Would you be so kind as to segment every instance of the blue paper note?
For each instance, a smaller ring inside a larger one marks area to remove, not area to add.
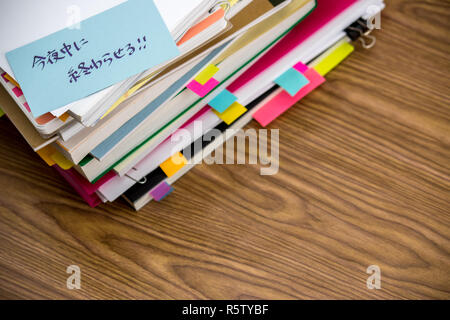
[[[160,64],[178,55],[179,51],[170,34],[153,1],[143,0],[128,0],[128,1],[81,22],[80,29],[71,29],[67,28],[7,53],[6,56],[15,76],[20,84],[32,112],[35,117],[78,100],[128,78],[145,70]]]
[[[110,150],[126,137],[159,107],[171,98],[190,80],[212,59],[224,49],[230,42],[227,42],[215,49],[210,53],[189,71],[151,102],[142,110],[129,120],[105,140],[92,150],[90,154],[100,160],[107,155]]]
[[[284,73],[275,80],[276,85],[277,84],[290,94],[291,96],[295,96],[302,88],[309,84],[309,80],[300,72],[292,68],[290,68]]]
[[[227,90],[225,89],[209,102],[209,105],[213,108],[220,113],[224,112],[227,108],[231,106],[236,100],[237,102],[237,97]]]

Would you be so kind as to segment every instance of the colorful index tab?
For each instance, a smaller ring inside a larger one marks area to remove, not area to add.
[[[273,81],[281,87],[292,96],[294,96],[304,87],[309,83],[309,80],[301,73],[294,68],[290,68],[280,76]]]
[[[189,29],[186,33],[180,40],[176,45],[180,46],[201,33],[218,21],[223,18],[225,14],[225,9],[221,8],[216,11],[200,22]]]
[[[52,155],[58,151],[51,145],[48,145],[44,147],[37,151],[37,154],[48,164],[46,165],[53,166],[56,162],[52,159]]]
[[[293,66],[293,68],[301,73],[305,73],[308,69],[308,67],[304,64],[302,62],[298,62],[297,64]]]
[[[237,97],[233,94],[227,90],[225,89],[209,102],[209,106],[216,110],[220,113],[222,113],[236,101],[237,101]]]
[[[195,93],[200,97],[204,97],[205,96],[219,84],[219,83],[220,82],[213,78],[209,79],[204,85],[201,85],[198,81],[194,80],[191,81],[187,86],[188,89]]]
[[[214,113],[228,125],[230,125],[242,115],[246,112],[247,112],[247,109],[242,105],[238,102],[234,102],[231,106],[222,113],[220,113],[215,110],[213,110]]]
[[[316,60],[318,61],[313,62],[312,66],[320,75],[324,76],[338,65],[347,57],[354,51],[354,46],[344,40],[336,45],[329,53],[325,53],[323,57]]]
[[[7,84],[9,81],[10,80],[6,77],[7,73],[5,72],[1,74],[1,77],[3,78],[3,82],[4,80]]]
[[[64,122],[68,120],[67,119],[71,116],[66,112],[64,113],[60,116],[59,117],[60,120]]]
[[[160,167],[168,177],[170,177],[177,173],[177,172],[187,164],[187,159],[179,152],[173,155],[167,159],[167,160],[160,164]]]
[[[154,200],[158,201],[158,202],[165,198],[167,196],[174,190],[167,182],[163,181],[150,191],[150,194]]]
[[[60,153],[58,151],[51,155],[51,159],[62,169],[64,170],[68,170],[73,167],[74,164],[70,161],[64,157],[65,156]]]
[[[7,73],[5,73],[4,76],[4,78],[8,80],[17,87],[20,88],[20,85]]]
[[[198,74],[195,78],[196,81],[202,85],[203,85],[215,75],[219,70],[219,69],[217,66],[210,64]]]

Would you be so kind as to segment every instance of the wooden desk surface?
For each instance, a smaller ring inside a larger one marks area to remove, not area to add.
[[[450,207],[450,164],[449,51],[450,9],[448,1],[390,0],[382,18],[382,30],[377,32],[378,44],[370,52],[360,48],[336,70],[329,74],[325,84],[269,126],[280,129],[280,172],[273,176],[259,176],[259,166],[199,166],[176,183],[174,193],[161,203],[152,203],[137,214],[122,201],[90,210],[62,179],[36,156],[5,118],[0,120],[0,293],[1,298],[63,298],[236,299],[259,298],[269,299],[382,298],[391,299],[450,298]],[[80,266],[82,290],[67,290],[66,285],[66,267],[73,264]],[[368,290],[366,269],[370,264],[381,267],[381,290]]]

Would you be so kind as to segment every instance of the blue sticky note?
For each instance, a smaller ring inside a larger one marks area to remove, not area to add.
[[[236,100],[237,102],[237,97],[227,90],[225,89],[209,102],[209,105],[213,108],[220,113],[224,112],[227,108],[231,106]]]
[[[290,94],[291,96],[295,96],[302,88],[309,84],[309,80],[300,72],[292,68],[290,68],[284,73],[275,80],[276,85],[277,84]]]
[[[32,112],[35,117],[83,98],[173,58],[179,54],[179,50],[153,1],[143,0],[130,0],[92,17],[82,21],[79,29],[71,29],[67,28],[7,53],[6,56],[16,78],[20,84]]]

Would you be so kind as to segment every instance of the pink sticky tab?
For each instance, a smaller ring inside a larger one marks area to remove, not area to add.
[[[297,64],[293,66],[293,68],[301,73],[305,73],[308,69],[308,67],[304,64],[302,62],[298,62]]]
[[[2,73],[1,76],[6,83],[7,83],[10,81],[5,77],[6,73]]]
[[[203,97],[205,96],[219,84],[219,83],[220,82],[213,78],[209,79],[204,85],[201,85],[198,81],[194,80],[190,82],[187,86],[187,88],[198,95],[198,96]]]
[[[304,87],[294,96],[290,96],[286,91],[282,91],[263,106],[259,110],[254,113],[253,118],[264,127],[265,127],[287,110],[297,102],[308,94],[324,82],[326,80],[312,68],[307,70],[304,74],[306,78],[311,82]]]
[[[22,90],[20,88],[16,87],[15,86],[12,90],[16,96],[17,97],[21,97],[23,94]]]
[[[27,111],[31,113],[31,110],[27,102],[25,102],[24,104],[24,108],[25,107]]]

